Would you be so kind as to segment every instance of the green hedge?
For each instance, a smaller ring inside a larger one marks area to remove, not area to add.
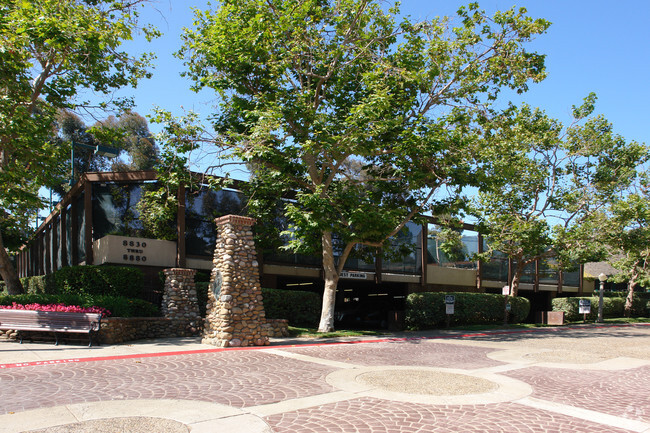
[[[270,319],[288,319],[291,326],[298,326],[313,327],[317,326],[320,318],[321,305],[322,301],[319,295],[313,292],[275,289],[262,289],[266,317]]]
[[[454,313],[451,317],[450,324],[455,325],[483,324],[502,323],[504,318],[504,296],[496,294],[476,293],[431,292],[409,294],[406,301],[405,321],[407,328],[414,330],[430,329],[446,325],[446,318],[445,295],[455,295]],[[508,319],[512,323],[522,322],[528,315],[530,310],[530,303],[528,299],[521,297],[508,297],[512,308]]]
[[[54,284],[58,293],[69,293],[93,295],[100,295],[123,296],[129,298],[140,298],[143,286],[143,274],[140,269],[132,267],[106,266],[72,266],[62,268],[53,274],[54,280]]]
[[[302,291],[271,289],[263,288],[262,292],[266,318],[273,319],[287,319],[292,326],[316,327],[320,318],[321,300],[319,295],[312,292]],[[209,286],[209,282],[196,282],[197,295],[201,316],[205,317]]]
[[[587,320],[597,320],[599,299],[596,295],[591,297],[576,297],[556,298],[552,300],[552,305],[553,311],[564,311],[566,321],[576,321],[583,320],[583,314],[579,314],[579,299],[587,299],[591,301],[591,313],[586,316]],[[604,296],[603,301],[603,318],[609,318],[624,317],[625,297],[620,297]],[[633,297],[632,312],[632,317],[646,317],[650,316],[650,303],[645,296],[635,296]]]
[[[10,305],[14,302],[20,304],[55,304],[74,305],[84,307],[98,306],[108,309],[113,317],[154,317],[160,314],[158,308],[154,305],[146,301],[138,299],[132,299],[120,296],[102,295],[91,296],[91,295],[65,293],[67,294],[28,294],[4,296],[0,297],[0,305]]]
[[[26,277],[20,278],[21,283],[25,292],[25,293],[32,294],[42,293],[51,294],[58,293],[54,281],[54,274],[49,274],[47,275],[38,276],[30,277]]]
[[[132,267],[108,266],[78,266],[64,267],[51,274],[40,276],[26,277],[20,279],[26,294],[61,294],[66,293],[75,294],[121,296],[132,298],[140,298],[142,293],[144,276],[140,269]]]

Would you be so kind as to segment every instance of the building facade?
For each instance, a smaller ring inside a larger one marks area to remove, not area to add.
[[[19,277],[49,274],[62,267],[76,265],[104,264],[137,266],[143,269],[148,290],[152,293],[151,300],[156,302],[156,293],[160,285],[158,274],[161,269],[175,267],[210,270],[216,237],[215,218],[229,214],[242,215],[246,199],[240,191],[233,189],[211,190],[205,187],[191,192],[182,186],[177,191],[178,206],[175,220],[169,222],[170,239],[156,239],[148,235],[139,215],[136,205],[145,190],[156,187],[156,172],[118,172],[86,173],[43,222],[29,243],[23,246],[17,259]],[[510,279],[514,263],[509,258],[496,254],[488,264],[471,261],[472,254],[484,251],[484,239],[467,223],[460,230],[463,247],[450,258],[441,249],[437,234],[440,228],[432,218],[426,225],[409,224],[392,242],[407,248],[408,254],[396,258],[379,251],[373,252],[374,260],[369,262],[355,257],[348,259],[338,287],[337,309],[347,309],[357,305],[375,305],[383,309],[402,310],[404,300],[409,293],[428,291],[467,291],[500,293]],[[321,258],[273,251],[259,251],[262,287],[323,292]],[[559,272],[549,263],[539,261],[528,267],[520,285],[520,295],[531,299],[533,312],[550,309],[550,300],[557,296],[580,295],[594,292],[594,281],[584,281],[582,265],[576,272]],[[257,225],[268,223],[260,220]]]

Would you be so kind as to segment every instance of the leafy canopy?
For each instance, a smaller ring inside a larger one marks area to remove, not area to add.
[[[489,247],[488,256],[494,251],[505,253],[516,262],[515,281],[520,276],[524,266],[538,259],[553,257],[564,269],[576,262],[599,260],[605,252],[599,238],[599,227],[603,222],[597,216],[636,179],[638,168],[649,158],[647,146],[633,141],[629,142],[613,132],[613,126],[602,116],[592,116],[596,97],[591,93],[580,107],[574,107],[574,122],[566,127],[540,110],[524,105],[520,108],[510,107],[484,130],[484,168],[489,179],[473,201],[474,210]]]
[[[135,86],[139,80],[150,75],[147,69],[153,56],[146,54],[136,59],[120,48],[122,42],[131,39],[134,32],[138,30],[138,9],[145,0],[5,0],[0,5],[0,185],[0,268],[0,272],[11,294],[21,291],[20,283],[7,256],[3,242],[4,230],[26,234],[30,215],[34,215],[42,204],[38,194],[39,187],[50,184],[51,179],[63,175],[64,162],[71,149],[55,140],[54,123],[56,114],[62,109],[90,108],[90,104],[80,99],[84,92],[109,96],[114,90],[124,86]],[[99,108],[105,109],[111,106],[123,107],[128,105],[128,100],[99,103]],[[151,38],[159,34],[154,29],[144,28],[145,37]]]
[[[459,24],[455,28],[446,17],[426,22],[396,21],[397,7],[384,11],[378,2],[371,1],[275,0],[223,1],[217,11],[196,12],[196,29],[186,33],[181,56],[186,59],[189,75],[196,89],[213,88],[221,98],[221,110],[211,120],[223,139],[218,143],[225,152],[248,163],[254,170],[250,207],[259,213],[270,207],[264,197],[278,197],[294,190],[293,200],[283,202],[292,229],[293,249],[319,250],[323,231],[335,232],[344,246],[356,243],[380,245],[417,212],[431,210],[434,194],[445,185],[453,189],[474,181],[472,161],[472,136],[455,127],[468,122],[466,108],[484,108],[505,87],[525,92],[529,82],[544,78],[543,56],[523,50],[524,43],[547,29],[548,21],[526,17],[524,9],[512,9],[489,17],[474,4],[459,10]]]

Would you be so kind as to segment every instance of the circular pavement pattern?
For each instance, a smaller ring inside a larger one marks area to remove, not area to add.
[[[531,395],[533,391],[529,384],[506,376],[485,372],[429,367],[375,366],[344,369],[330,373],[326,378],[328,383],[336,388],[362,396],[397,401],[438,405],[463,404],[483,404],[513,401]],[[458,391],[451,390],[458,387]]]
[[[381,370],[365,373],[357,376],[357,380],[361,383],[369,385],[385,391],[390,391],[413,394],[434,395],[460,395],[484,393],[495,390],[498,386],[497,384],[485,379],[465,374],[458,374],[439,371],[403,370]]]
[[[154,432],[177,433],[188,433],[190,430],[185,424],[168,419],[161,418],[141,417],[126,417],[124,418],[116,418],[92,420],[35,430],[31,430],[29,433],[94,433],[98,432],[107,433],[121,433],[125,432],[134,433],[150,433]]]

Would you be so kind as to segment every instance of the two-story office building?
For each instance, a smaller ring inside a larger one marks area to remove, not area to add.
[[[246,198],[235,189],[189,191],[182,187],[178,188],[178,204],[175,221],[169,221],[176,234],[175,240],[162,240],[142,236],[143,228],[136,206],[143,190],[156,182],[156,172],[104,172],[85,174],[42,223],[29,243],[22,248],[17,260],[19,276],[23,277],[50,273],[64,266],[102,264],[138,266],[144,271],[150,300],[157,302],[160,288],[159,270],[170,267],[183,267],[210,270],[216,235],[215,218],[227,214],[242,214]],[[376,303],[399,311],[408,293],[427,291],[470,291],[500,293],[509,280],[512,264],[508,258],[496,255],[487,264],[470,261],[471,254],[483,251],[484,241],[471,225],[464,225],[462,232],[463,248],[451,261],[439,247],[438,226],[432,221],[422,226],[410,223],[395,241],[410,245],[410,253],[395,261],[376,253],[374,261],[368,262],[352,258],[348,260],[338,286],[337,308],[345,308],[352,304]],[[270,288],[308,290],[322,293],[323,282],[320,258],[288,254],[277,251],[259,252],[262,286]],[[533,312],[549,309],[553,297],[592,293],[595,282],[583,280],[583,266],[574,272],[559,273],[546,263],[539,262],[530,266],[522,279],[519,295],[531,299]],[[268,223],[258,220],[257,225]]]

